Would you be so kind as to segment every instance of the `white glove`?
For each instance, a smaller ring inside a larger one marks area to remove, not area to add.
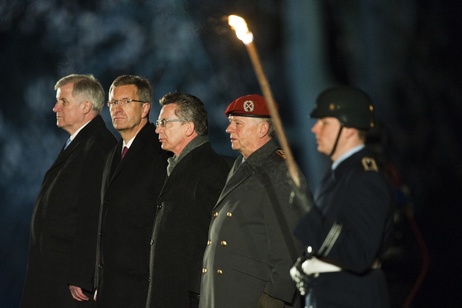
[[[302,296],[304,296],[307,292],[307,290],[308,276],[303,272],[302,268],[302,264],[307,261],[305,257],[299,257],[293,266],[290,270],[290,275],[292,279],[296,284],[296,286]]]

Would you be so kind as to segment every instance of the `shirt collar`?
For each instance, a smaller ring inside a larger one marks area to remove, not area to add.
[[[169,163],[172,164],[172,167],[176,165],[179,161],[193,150],[196,148],[209,141],[208,136],[196,136],[195,138],[188,143],[178,156],[174,156],[168,159]]]
[[[75,138],[78,134],[91,120],[87,122],[83,125],[73,134],[69,137],[70,141],[74,140]]]
[[[352,155],[361,150],[366,146],[363,144],[361,144],[349,150],[342,155],[335,161],[333,163],[331,167],[332,170],[335,170],[340,163]]]

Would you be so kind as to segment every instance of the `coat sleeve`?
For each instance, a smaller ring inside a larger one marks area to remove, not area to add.
[[[347,186],[342,190],[342,194],[335,197],[332,202],[337,203],[335,212],[331,211],[324,214],[316,207],[306,215],[296,228],[295,232],[305,246],[311,246],[315,255],[350,271],[361,273],[367,270],[378,256],[383,242],[384,231],[390,211],[390,196],[388,187],[383,179],[375,172],[363,172],[354,174],[350,179]]]
[[[108,154],[115,144],[116,140],[96,140],[92,139],[91,144],[87,143],[81,157],[81,164],[76,185],[77,192],[75,197],[77,200],[77,220],[75,226],[74,240],[70,258],[70,263],[68,277],[68,284],[78,286],[85,290],[92,291],[93,289],[94,267],[96,255],[96,245],[99,210],[101,199],[102,174]]]
[[[290,203],[290,195],[291,189],[287,180],[287,170],[284,163],[283,162],[267,173],[270,178],[271,184],[266,184],[267,195],[263,204],[265,218],[268,243],[268,260],[270,267],[270,278],[265,288],[265,292],[272,297],[283,301],[287,303],[292,303],[295,297],[296,293],[295,285],[289,275],[290,269],[294,262],[296,257],[301,254],[302,246],[300,242],[293,236],[292,231],[300,218],[300,211]],[[291,255],[292,250],[297,255]]]

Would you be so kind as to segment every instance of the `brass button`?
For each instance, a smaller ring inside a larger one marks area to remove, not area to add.
[[[227,217],[232,217],[233,213],[232,215],[232,212],[227,212],[226,216],[227,214]]]
[[[227,242],[226,241],[222,241],[219,243],[223,246],[227,246]]]
[[[217,272],[217,274],[222,275],[223,273],[224,272],[220,269],[218,269]]]
[[[208,240],[207,242],[207,246],[210,246],[211,244],[211,240]]]
[[[203,268],[202,271],[203,274],[207,273],[208,269],[207,271],[207,268]]]
[[[218,215],[218,212],[214,212],[213,215],[215,217],[219,216]]]

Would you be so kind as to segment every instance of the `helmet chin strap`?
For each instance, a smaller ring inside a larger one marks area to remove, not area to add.
[[[340,136],[342,132],[344,126],[342,125],[341,125],[338,132],[336,139],[331,152],[329,155],[330,159],[332,157],[336,150]]]

